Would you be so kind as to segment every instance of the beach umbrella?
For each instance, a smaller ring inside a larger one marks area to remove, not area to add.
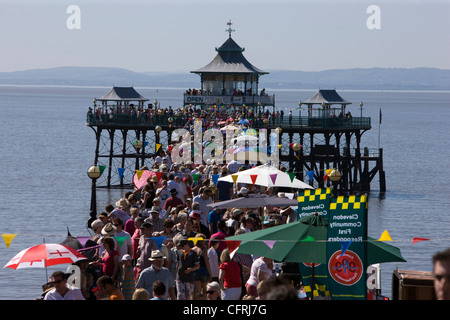
[[[280,170],[275,167],[268,165],[261,165],[250,169],[241,171],[235,174],[222,177],[217,180],[223,181],[258,185],[268,187],[286,187],[300,189],[314,189],[313,187],[296,178],[292,178],[289,174]],[[235,182],[233,177],[237,177]]]
[[[136,172],[133,177],[133,182],[135,187],[139,189],[146,185],[147,183],[147,179],[152,177],[156,175],[156,173],[152,171],[148,170],[142,170],[142,172]]]
[[[327,263],[326,250],[327,239],[328,219],[315,215],[311,215],[298,220],[300,221],[280,225],[260,230],[226,238],[226,240],[241,241],[240,245],[236,252],[256,255],[271,258],[276,261],[291,262],[316,263]],[[372,264],[386,262],[406,262],[399,249],[395,247],[372,238],[368,237],[367,248],[367,261],[369,265]]]
[[[247,119],[242,119],[237,123],[240,125],[250,125],[250,121]]]
[[[51,243],[47,244],[44,243],[24,249],[14,256],[4,267],[5,268],[19,269],[24,268],[44,268],[55,265],[66,264],[71,264],[87,258],[85,256],[73,249],[64,245]]]
[[[255,195],[251,194],[246,197],[241,197],[224,201],[216,202],[206,205],[213,208],[223,209],[228,208],[257,208],[267,206],[279,207],[294,206],[298,206],[298,199],[291,199],[283,197],[270,196],[266,195],[256,194]]]
[[[234,130],[238,130],[241,128],[233,124],[229,124],[225,126],[220,129],[221,131],[225,131],[226,132],[227,130],[236,131]]]

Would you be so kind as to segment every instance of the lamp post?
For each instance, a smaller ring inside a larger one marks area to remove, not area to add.
[[[162,130],[162,127],[160,126],[156,126],[155,129],[155,143],[158,144],[159,144],[159,135]],[[157,149],[156,151],[158,151]]]
[[[139,168],[139,151],[142,147],[142,142],[140,140],[136,140],[133,144],[134,149],[135,147],[136,153],[136,163],[135,167],[137,171]]]
[[[363,107],[363,103],[361,100],[360,105],[361,114],[360,112],[361,122],[362,120],[362,113]]]
[[[302,102],[300,101],[298,102],[299,108],[299,125],[302,125],[301,113],[302,109]]]
[[[88,222],[88,227],[90,227],[91,222],[96,219],[97,212],[96,207],[96,180],[100,177],[101,173],[99,167],[95,165],[93,165],[88,169],[87,173],[88,177],[92,180],[91,191],[90,215],[90,218]]]

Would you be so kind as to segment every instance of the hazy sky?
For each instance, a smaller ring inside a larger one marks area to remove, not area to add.
[[[87,66],[118,67],[140,72],[157,71],[191,71],[204,66],[214,58],[216,49],[227,39],[227,21],[231,19],[234,40],[245,49],[244,54],[249,61],[257,67],[268,71],[277,69],[315,71],[330,69],[382,67],[435,67],[450,70],[450,0],[421,1],[407,0],[302,1],[286,0],[131,0],[127,1],[111,0],[56,0],[52,1],[26,0],[0,0],[0,72],[63,66]],[[372,4],[379,7],[379,19],[367,10]],[[79,14],[67,13],[69,5],[77,5],[80,10]],[[73,22],[79,22],[80,29],[68,29],[67,19]],[[367,25],[368,20],[374,25],[378,23],[379,29],[370,29]]]

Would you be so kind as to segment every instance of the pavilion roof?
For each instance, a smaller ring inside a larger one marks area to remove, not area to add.
[[[242,53],[245,49],[239,46],[230,36],[222,45],[222,47],[216,48],[217,54],[211,62],[205,66],[197,70],[190,72],[195,73],[241,73],[264,74],[268,73],[254,66],[246,59]]]
[[[96,99],[99,101],[146,101],[150,100],[146,98],[141,95],[132,87],[113,87],[110,91],[103,96],[99,98]]]
[[[302,103],[307,104],[338,104],[345,105],[350,104],[352,103],[342,98],[336,91],[337,90],[319,90],[316,94],[306,101]]]

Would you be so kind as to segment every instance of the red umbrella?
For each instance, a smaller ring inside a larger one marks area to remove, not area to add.
[[[64,264],[71,264],[83,259],[87,259],[85,256],[73,249],[64,245],[51,243],[49,244],[41,244],[23,250],[11,259],[4,267],[5,268],[19,269],[24,268],[29,268],[33,267],[42,268],[55,265]]]

